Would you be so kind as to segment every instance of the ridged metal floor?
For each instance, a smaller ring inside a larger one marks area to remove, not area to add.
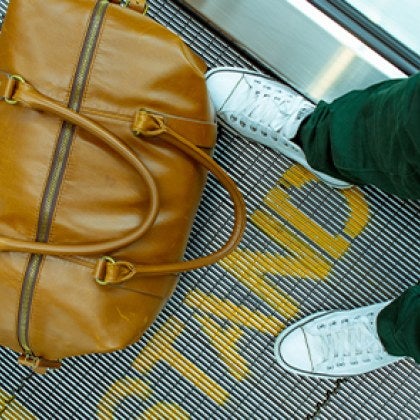
[[[365,375],[338,383],[294,376],[283,371],[273,360],[273,345],[275,337],[284,326],[317,310],[335,308],[350,308],[394,298],[420,278],[418,247],[412,246],[419,243],[419,203],[399,200],[370,187],[337,192],[313,181],[310,175],[287,159],[270,150],[247,142],[221,129],[215,157],[235,179],[246,197],[249,221],[245,237],[237,252],[217,265],[183,275],[174,295],[159,317],[140,342],[123,351],[107,355],[93,355],[67,360],[62,369],[43,377],[33,377],[17,392],[17,399],[7,406],[2,415],[3,419],[120,419],[143,418],[166,419],[304,419],[318,411],[318,419],[418,419],[420,415],[420,367],[408,360]],[[150,0],[149,15],[182,35],[188,44],[205,58],[209,66],[234,65],[257,69],[257,65],[171,0]],[[232,220],[225,192],[210,178],[191,236],[187,257],[194,257],[217,246],[227,237]],[[15,364],[16,354],[0,347],[0,412],[4,406],[4,401],[16,390],[27,371]],[[0,12],[5,14],[6,0],[0,0]]]

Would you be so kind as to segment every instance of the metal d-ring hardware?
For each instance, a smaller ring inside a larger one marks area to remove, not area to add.
[[[24,83],[25,83],[25,79],[22,77],[18,75],[9,75],[9,79],[11,80],[18,81]],[[4,100],[7,104],[14,105],[18,103],[18,101],[11,98],[4,97]]]
[[[116,262],[116,260],[111,257],[107,256],[104,256],[100,259],[103,261],[108,262],[112,264],[115,264]],[[97,283],[102,286],[104,286],[110,283],[105,280],[97,277],[98,278],[95,278],[96,283]]]

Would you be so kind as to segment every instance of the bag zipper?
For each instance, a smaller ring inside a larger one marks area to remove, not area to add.
[[[75,125],[64,122],[61,129],[56,148],[52,165],[46,186],[40,210],[36,242],[47,242],[49,238],[53,216],[69,155],[75,130]],[[88,76],[100,32],[109,1],[105,0],[99,0],[96,4],[91,16],[72,87],[68,107],[74,111],[79,112],[82,102]],[[29,344],[29,322],[34,289],[44,256],[39,254],[32,254],[29,259],[22,287],[19,309],[18,324],[18,340],[26,356],[34,356]]]

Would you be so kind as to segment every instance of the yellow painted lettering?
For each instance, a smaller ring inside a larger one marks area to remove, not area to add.
[[[158,362],[165,362],[180,373],[185,378],[191,382],[206,395],[218,404],[223,404],[229,396],[228,392],[219,385],[184,356],[176,349],[172,345],[185,327],[177,318],[171,317],[148,342],[146,346],[137,357],[132,366],[142,373],[148,373]]]
[[[330,233],[291,202],[288,192],[279,186],[275,186],[267,195],[264,201],[265,207],[257,210],[251,215],[251,220],[258,229],[281,247],[285,251],[273,252],[264,250],[253,251],[246,249],[239,249],[232,253],[220,262],[221,266],[287,319],[295,316],[298,310],[298,305],[267,278],[267,274],[297,277],[301,279],[324,280],[328,277],[334,261],[343,255],[348,249],[351,241],[344,234],[354,238],[362,232],[369,220],[369,210],[368,205],[361,192],[357,189],[343,190],[337,193],[342,193],[343,205],[348,209],[348,217],[343,219],[343,229],[335,234]],[[293,165],[278,182],[287,189],[294,187],[299,189],[305,184],[317,178],[299,165]]]
[[[152,392],[148,384],[140,379],[126,377],[115,382],[103,397],[98,407],[97,418],[101,420],[107,420],[117,418],[116,412],[118,408],[125,399],[135,397],[144,401],[150,398]],[[188,414],[177,404],[166,402],[159,402],[136,417],[138,420],[143,419],[176,419],[185,420],[189,418]]]
[[[160,402],[155,405],[146,411],[140,419],[153,420],[187,420],[190,418],[189,414],[178,405],[176,404],[171,404],[164,402]]]
[[[185,303],[191,307],[216,316],[221,319],[230,321],[232,323],[240,327],[245,327],[260,331],[262,333],[276,334],[284,327],[283,323],[273,316],[268,316],[263,314],[259,311],[252,311],[244,305],[236,305],[228,299],[221,299],[213,295],[208,295],[198,290],[196,290],[189,293],[185,299]]]
[[[226,328],[223,328],[208,316],[200,316],[196,314],[195,317],[201,324],[205,333],[208,337],[211,343],[218,352],[222,361],[224,362],[231,375],[238,380],[243,380],[249,372],[249,369],[246,361],[239,353],[237,343],[244,333],[240,328],[234,325]]]
[[[17,420],[15,419],[24,420],[35,420],[38,418],[34,415],[25,407],[10,395],[4,391],[0,387],[0,418],[6,420]]]
[[[101,400],[98,406],[97,417],[101,420],[106,420],[116,418],[115,413],[117,409],[124,400],[129,397],[136,397],[146,401],[150,397],[151,391],[148,384],[140,379],[126,377],[115,382],[108,390]]]

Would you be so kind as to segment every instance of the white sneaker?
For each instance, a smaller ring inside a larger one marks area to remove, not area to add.
[[[209,71],[206,76],[208,90],[220,119],[229,127],[244,137],[275,149],[291,159],[299,163],[309,170],[325,183],[334,188],[348,188],[353,185],[310,168],[303,151],[298,145],[291,140],[296,134],[300,124],[304,118],[314,111],[315,106],[285,85],[275,81],[262,74],[237,68],[219,67]]]
[[[386,302],[347,311],[337,311],[319,312],[301,320],[282,331],[276,340],[274,350],[276,360],[287,371],[300,375],[329,379],[358,375],[380,368],[403,358],[390,355],[384,349],[377,333],[376,320],[378,313],[390,302]]]

